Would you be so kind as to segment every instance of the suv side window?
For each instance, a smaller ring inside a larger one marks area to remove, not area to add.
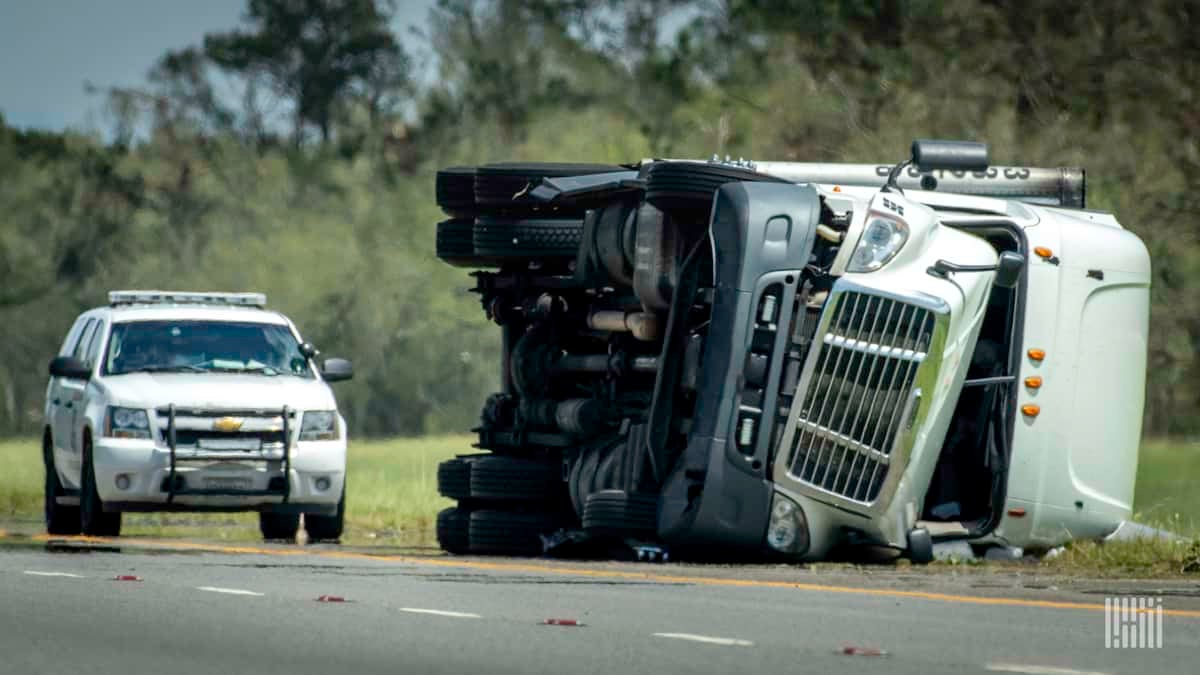
[[[77,359],[83,360],[90,340],[99,321],[95,319],[88,319],[87,323],[84,328],[72,352],[72,356]]]
[[[58,353],[59,356],[70,356],[74,351],[77,345],[82,332],[85,326],[90,320],[80,316],[75,322],[65,337]]]
[[[107,325],[101,320],[97,320],[94,327],[91,337],[84,353],[83,362],[90,368],[95,365],[98,355],[99,350],[104,341]]]

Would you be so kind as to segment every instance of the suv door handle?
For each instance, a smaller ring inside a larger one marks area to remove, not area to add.
[[[66,408],[73,408],[73,403],[72,401],[68,401],[65,405]]]
[[[52,399],[51,404],[56,406],[60,404],[60,402],[61,402],[59,398],[56,398]]]

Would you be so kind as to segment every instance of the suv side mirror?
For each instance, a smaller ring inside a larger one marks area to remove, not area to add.
[[[330,358],[325,361],[321,369],[321,373],[324,380],[328,382],[333,382],[349,380],[353,377],[353,369],[352,364],[349,360],[341,358]]]
[[[49,374],[54,377],[87,380],[91,378],[91,370],[85,363],[78,359],[70,356],[60,356],[53,359],[49,365]]]

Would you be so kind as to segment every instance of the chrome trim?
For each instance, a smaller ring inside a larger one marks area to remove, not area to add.
[[[842,278],[835,286],[817,327],[818,348],[809,353],[777,455],[784,462],[782,471],[804,494],[861,512],[878,513],[886,507],[907,464],[916,436],[926,422],[930,402],[921,393],[935,386],[949,327],[950,307],[944,300],[921,293],[909,294],[866,287]]]

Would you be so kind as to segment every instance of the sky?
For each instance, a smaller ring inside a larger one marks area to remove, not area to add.
[[[138,85],[145,82],[145,76],[156,59],[168,50],[199,44],[205,33],[226,30],[238,26],[246,0],[0,0],[0,111],[9,125],[57,130],[71,128],[96,131],[105,125],[102,97],[85,93],[85,82],[101,87]],[[434,0],[398,0],[398,12],[393,23],[403,43],[409,41],[405,29],[411,25],[423,26]]]

